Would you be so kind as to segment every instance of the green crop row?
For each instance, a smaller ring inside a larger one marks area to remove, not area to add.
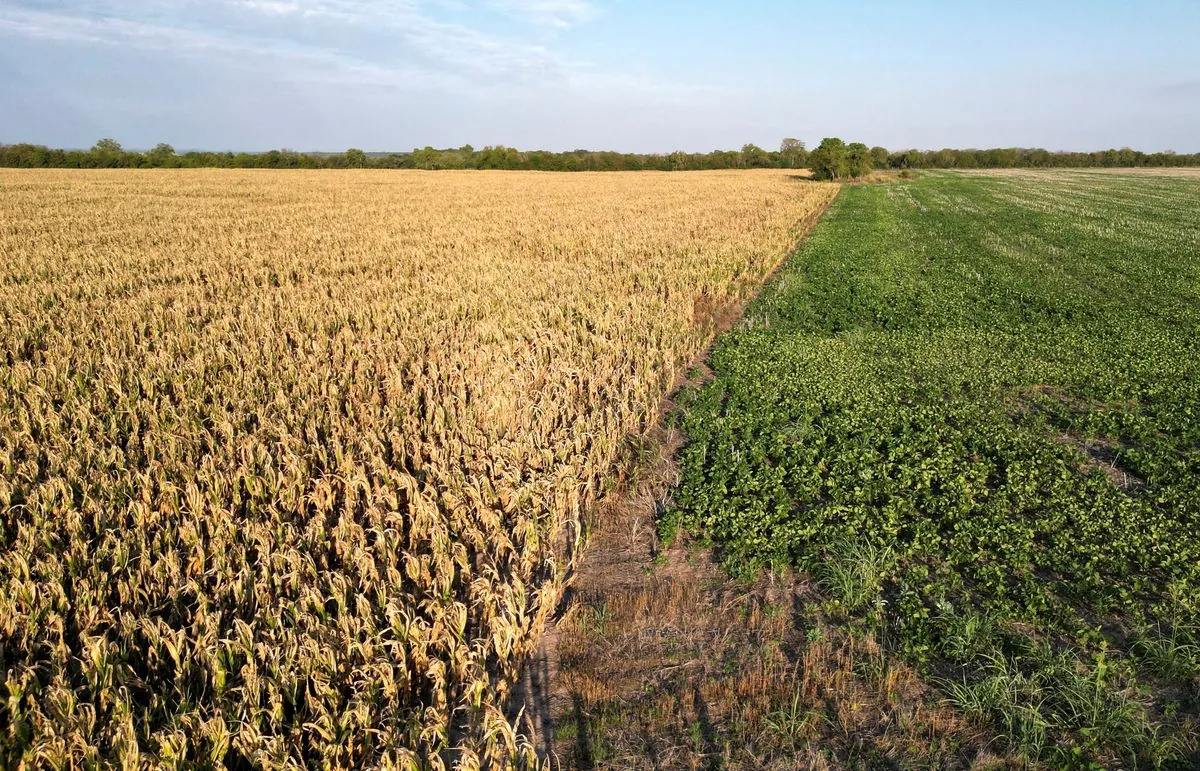
[[[920,664],[946,697],[1032,758],[1060,765],[1118,761],[1159,767],[1200,762],[1196,737],[1200,699],[1200,179],[1061,173],[992,176],[931,173],[905,183],[847,188],[807,243],[713,351],[714,380],[684,395],[680,421],[690,440],[682,455],[683,478],[660,528],[668,539],[681,528],[719,544],[728,569],[739,575],[788,564],[812,573],[840,613],[865,619],[896,653]]]

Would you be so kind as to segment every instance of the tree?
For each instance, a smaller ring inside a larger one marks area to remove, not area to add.
[[[978,168],[978,154],[973,150],[961,150],[956,153],[955,162],[955,168],[965,169]]]
[[[811,154],[800,139],[784,138],[778,151],[767,151],[751,143],[737,149],[697,153],[646,154],[580,150],[523,152],[497,145],[476,152],[471,145],[447,149],[421,148],[405,153],[371,156],[354,147],[338,155],[300,153],[285,149],[263,153],[191,151],[181,154],[165,142],[144,153],[124,150],[116,140],[106,137],[87,150],[61,150],[30,144],[0,145],[0,167],[94,168],[147,167],[292,168],[315,169],[352,167],[446,169],[479,168],[526,169],[562,171],[609,170],[672,170],[727,169],[766,166],[776,168],[812,168],[818,179],[836,179],[863,174],[873,168],[890,167],[898,170],[932,168],[991,168],[1133,166],[1200,166],[1200,153],[1180,154],[1168,151],[1149,154],[1128,148],[1090,152],[1052,152],[1033,148],[945,149],[937,151],[900,150],[889,154],[883,147],[866,148],[861,144],[846,145],[836,138],[828,138]]]
[[[152,166],[159,167],[173,166],[178,165],[176,161],[176,151],[170,144],[164,143],[160,143],[151,150],[145,156]]]
[[[762,168],[768,166],[770,160],[768,155],[763,149],[753,144],[745,144],[741,151],[741,161],[743,166],[747,168]]]
[[[954,150],[947,148],[943,148],[941,150],[937,150],[929,154],[929,165],[935,168],[954,168],[955,155]]]
[[[844,142],[840,138],[829,137],[822,140],[820,144],[809,156],[809,165],[812,171],[813,178],[819,180],[835,180],[840,179],[847,174],[846,147]]]
[[[898,161],[893,161],[893,165],[899,168],[906,169],[913,169],[926,168],[928,165],[925,153],[916,149],[904,151],[898,154]]]
[[[874,168],[870,151],[865,144],[857,142],[847,146],[845,156],[847,173],[853,178],[859,178],[868,174]]]
[[[90,165],[103,168],[111,168],[120,166],[124,152],[122,146],[112,138],[105,138],[98,141],[93,147],[89,154],[90,158]]]
[[[802,168],[808,163],[808,154],[804,141],[793,138],[786,138],[781,141],[780,150],[781,165],[786,168]]]
[[[501,145],[487,146],[475,153],[474,159],[475,167],[481,169],[491,169],[510,170],[522,168],[525,159],[521,153],[514,148]],[[576,151],[577,155],[573,156],[579,168],[587,168],[586,151]],[[445,168],[445,157],[441,168]]]

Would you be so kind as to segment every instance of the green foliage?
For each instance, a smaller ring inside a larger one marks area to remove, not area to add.
[[[839,180],[847,177],[855,179],[863,177],[872,171],[876,164],[872,152],[865,144],[856,142],[846,145],[840,138],[826,138],[809,156],[809,164],[814,178],[820,180]],[[886,162],[886,149],[883,153]]]
[[[177,155],[175,150],[171,145],[164,143],[160,143],[147,153],[145,157],[148,163],[153,167],[166,168],[176,167],[179,165]]]
[[[803,141],[793,138],[786,138],[781,142],[779,154],[781,161],[781,165],[786,168],[804,168],[807,166],[809,154]]]
[[[856,142],[848,145],[846,149],[846,163],[848,175],[855,179],[864,176],[872,171],[874,167],[871,151],[865,144]]]
[[[747,168],[765,168],[774,165],[770,157],[766,151],[754,144],[745,144],[741,151],[741,161],[743,166]]]
[[[848,174],[848,168],[845,143],[840,138],[826,137],[821,143],[810,155],[809,162],[813,178],[819,180],[836,180],[840,179]]]
[[[470,145],[440,149],[429,146],[402,153],[367,153],[354,147],[343,153],[304,153],[283,149],[261,153],[203,152],[195,151],[179,154],[164,143],[145,153],[124,150],[114,139],[101,140],[91,151],[57,150],[32,144],[0,145],[0,166],[33,168],[44,167],[70,168],[124,167],[319,168],[361,168],[445,170],[452,169],[491,169],[557,171],[696,170],[754,168],[805,168],[808,158],[803,141],[785,138],[779,151],[768,151],[753,144],[744,145],[740,150],[719,150],[708,153],[673,152],[665,154],[649,154],[578,150],[555,152],[541,150],[525,151],[498,145],[476,149]]]
[[[932,151],[906,150],[889,153],[884,150],[882,162],[875,156],[876,147],[871,153],[876,159],[876,168],[887,166],[895,169],[924,168],[938,169],[1009,168],[1104,168],[1179,167],[1200,165],[1200,154],[1182,154],[1168,151],[1164,152],[1146,153],[1129,149],[1086,152],[1051,152],[1038,148],[947,149]]]
[[[876,604],[881,598],[884,580],[894,566],[890,549],[879,547],[867,541],[841,538],[830,547],[813,566],[812,573],[822,587],[848,613]]]
[[[795,751],[810,733],[815,722],[825,718],[819,713],[807,707],[800,693],[795,693],[791,699],[766,715],[763,722],[767,730],[779,739],[785,742]]]
[[[746,312],[755,322],[721,336],[710,360],[716,377],[692,395],[680,424],[691,440],[682,453],[683,478],[662,523],[718,542],[731,572],[745,575],[784,560],[811,572],[841,609],[873,624],[892,650],[942,676],[945,694],[1035,758],[1083,767],[1099,758],[1153,764],[1197,758],[1187,721],[1200,716],[1195,688],[1200,601],[1200,258],[1193,235],[1200,231],[1200,179],[1067,174],[991,177],[930,173],[904,184],[845,188],[807,244]],[[836,165],[836,142],[813,151]]]
[[[1142,629],[1135,634],[1131,652],[1135,660],[1153,676],[1169,681],[1188,682],[1200,677],[1200,630],[1160,625],[1153,628]]]
[[[767,167],[772,168],[808,168],[810,154],[801,140],[784,138],[778,151],[768,151],[750,144],[740,150],[719,150],[707,153],[674,152],[663,154],[649,154],[578,150],[559,152],[491,147],[476,151],[471,145],[441,149],[426,147],[409,152],[360,154],[353,149],[344,154],[311,153],[277,150],[264,153],[191,151],[183,154],[157,152],[167,144],[145,153],[124,150],[112,139],[103,140],[91,151],[53,149],[33,144],[0,145],[0,167],[39,168],[151,167],[292,168],[397,168],[446,169],[499,168],[517,170],[562,171],[700,170]],[[1200,165],[1200,154],[1144,153],[1127,149],[1085,153],[1052,153],[1038,149],[946,150],[930,151],[907,150],[890,153],[880,146],[868,150],[870,165],[861,168],[1014,168],[1037,167],[1168,167]]]

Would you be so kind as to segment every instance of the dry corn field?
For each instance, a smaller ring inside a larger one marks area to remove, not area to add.
[[[628,439],[652,426],[660,400],[712,336],[715,317],[744,301],[796,242],[802,224],[837,192],[775,171],[607,175],[445,172],[4,172],[0,177],[0,766],[426,767],[522,764],[532,752],[504,719],[508,692],[561,593],[582,514],[600,497]]]

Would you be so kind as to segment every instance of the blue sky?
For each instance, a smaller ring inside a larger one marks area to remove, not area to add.
[[[526,148],[657,151],[735,148],[750,142],[774,148],[785,135],[815,143],[828,134],[893,148],[1040,146],[1052,149],[1095,149],[1127,145],[1146,150],[1200,151],[1200,0],[1146,0],[1138,4],[1101,0],[843,0],[712,2],[609,0],[0,0],[0,142],[26,141],[83,148],[108,135],[135,149],[166,141],[180,148],[259,150],[270,148],[404,150],[423,145],[503,144]]]

